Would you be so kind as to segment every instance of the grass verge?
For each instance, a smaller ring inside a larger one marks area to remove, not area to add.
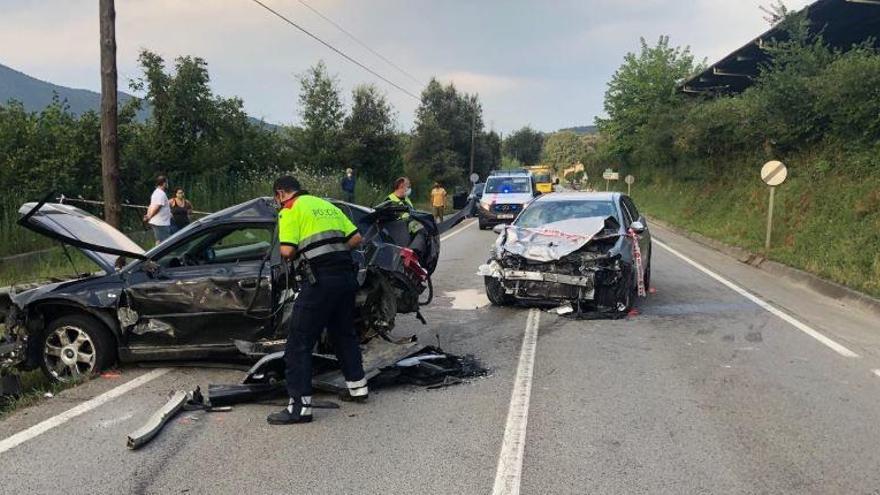
[[[736,163],[730,169],[739,171],[713,177],[692,177],[687,173],[643,174],[632,194],[640,209],[668,223],[741,248],[764,254],[768,258],[811,273],[875,297],[880,297],[880,174],[849,175],[828,170],[822,159],[814,156],[796,156],[786,161],[789,168],[789,179],[776,190],[772,243],[769,252],[764,253],[769,189],[760,180],[758,173],[760,163]]]

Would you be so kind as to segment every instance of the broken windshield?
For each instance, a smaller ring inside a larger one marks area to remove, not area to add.
[[[572,200],[570,201],[552,201],[536,202],[522,212],[514,223],[517,227],[528,228],[536,228],[551,223],[580,218],[618,216],[613,202],[609,201],[592,201]]]

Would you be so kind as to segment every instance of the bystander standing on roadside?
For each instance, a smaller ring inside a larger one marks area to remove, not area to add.
[[[431,201],[433,209],[433,215],[437,222],[442,222],[444,217],[446,203],[447,193],[440,182],[435,182],[430,194],[431,196]]]
[[[183,228],[191,222],[191,215],[193,208],[191,202],[185,198],[185,194],[182,188],[176,188],[174,196],[169,201],[171,216],[171,233],[172,235]]]
[[[346,168],[346,173],[341,182],[341,188],[343,192],[343,198],[346,202],[353,203],[355,199],[355,194],[356,180],[353,175],[353,170],[350,168]]]
[[[143,220],[149,223],[154,233],[157,244],[162,242],[170,236],[171,214],[168,198],[166,194],[167,184],[167,178],[161,175],[156,178],[155,184],[156,186],[151,196],[150,203],[146,215],[144,215]]]

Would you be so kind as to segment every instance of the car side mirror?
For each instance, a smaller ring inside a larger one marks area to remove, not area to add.
[[[500,235],[504,232],[507,227],[507,224],[498,224],[493,227],[493,232]]]
[[[636,220],[637,221],[633,221],[630,225],[630,229],[639,234],[644,232],[646,229],[645,225],[640,221]]]

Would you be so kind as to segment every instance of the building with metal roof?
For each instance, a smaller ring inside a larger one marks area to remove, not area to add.
[[[740,93],[753,84],[759,73],[761,65],[770,61],[770,57],[764,46],[769,40],[785,41],[788,37],[787,33],[777,25],[687,80],[680,84],[679,90],[687,94],[698,94],[707,95]],[[873,38],[876,45],[880,32],[880,0],[818,0],[803,10],[813,34],[821,34],[826,43],[834,47],[845,50],[857,44]]]

